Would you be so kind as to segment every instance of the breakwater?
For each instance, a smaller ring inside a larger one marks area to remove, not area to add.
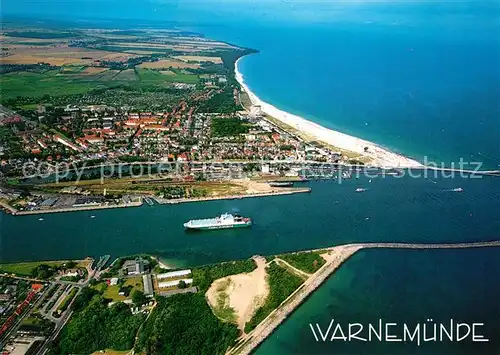
[[[301,304],[333,273],[347,260],[358,251],[362,249],[366,249],[383,248],[388,249],[392,248],[405,249],[456,249],[477,248],[500,247],[500,240],[485,242],[424,244],[426,243],[363,243],[342,245],[330,248],[315,249],[310,251],[323,252],[331,256],[327,262],[314,274],[308,279],[272,312],[251,332],[243,336],[235,346],[227,351],[227,355],[246,354],[251,354],[280,324],[284,322],[289,315]]]

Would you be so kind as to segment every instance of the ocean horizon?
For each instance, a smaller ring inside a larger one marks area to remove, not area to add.
[[[66,11],[60,3],[55,9],[49,1],[41,11],[46,14],[44,22],[77,27],[92,25],[110,28],[178,28],[195,32],[210,38],[257,50],[256,54],[245,56],[240,60],[239,68],[249,89],[261,100],[281,110],[296,115],[330,129],[363,139],[423,163],[434,163],[439,166],[456,167],[462,159],[466,167],[474,168],[478,162],[484,170],[500,169],[500,42],[500,5],[495,0],[450,2],[432,1],[369,1],[350,4],[343,2],[330,3],[312,2],[309,10],[299,9],[300,3],[284,7],[273,1],[252,8],[238,2],[230,3],[215,15],[209,1],[202,3],[196,2],[160,9],[155,7],[152,13],[133,12],[126,6],[116,13],[116,17],[100,17],[84,6],[81,14],[68,13],[64,20],[54,19],[54,13]],[[8,1],[5,18],[29,22],[31,17],[17,18]],[[111,6],[116,0],[110,0],[105,3]]]
[[[284,23],[272,27],[266,19],[255,20],[251,23],[187,27],[209,37],[256,49],[258,53],[241,58],[239,68],[249,89],[262,100],[281,110],[294,114],[333,130],[361,138],[423,163],[427,162],[448,167],[457,166],[461,159],[471,168],[478,161],[486,171],[500,169],[500,80],[500,17],[493,11],[498,4],[486,2],[476,8],[468,1],[462,7],[452,3],[383,3],[359,6],[363,15],[343,9],[342,19],[332,19],[332,23]],[[423,20],[435,11],[429,22]]]
[[[155,1],[139,7],[132,1],[107,0],[100,4],[101,14],[114,12],[114,20],[95,13],[95,1],[36,2],[28,9],[18,9],[15,0],[7,0],[4,10],[7,15],[25,11],[47,17],[58,17],[79,27],[91,24],[120,28],[179,28],[259,51],[242,59],[239,67],[249,88],[262,100],[278,108],[334,130],[359,137],[421,162],[426,159],[448,167],[460,161],[481,163],[483,169],[500,169],[500,5],[498,1],[389,1],[343,2],[259,1],[260,6],[236,2],[214,7],[214,0],[177,2],[172,6]],[[496,176],[479,179],[361,179],[338,184],[331,182],[310,182],[312,194],[221,201],[45,215],[42,222],[35,216],[14,217],[0,212],[0,262],[81,258],[109,254],[115,257],[143,252],[157,255],[174,267],[189,266],[349,243],[374,241],[443,243],[499,239],[500,181]],[[359,344],[316,344],[309,331],[308,322],[328,322],[331,317],[353,322],[371,321],[380,315],[400,321],[420,321],[427,316],[443,322],[452,317],[486,323],[488,336],[498,336],[500,313],[500,248],[486,250],[421,252],[385,250],[361,252],[348,261],[257,349],[256,355],[327,353],[408,355],[413,354],[500,354],[499,338],[486,345],[429,344],[424,349],[402,344],[382,344],[370,349]],[[243,230],[187,235],[181,224],[192,218],[215,216],[226,211],[241,212],[254,218],[254,227]],[[363,194],[354,192],[359,187],[368,188]]]

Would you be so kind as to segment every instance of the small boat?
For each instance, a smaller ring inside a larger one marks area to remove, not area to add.
[[[451,190],[454,192],[463,192],[464,191],[463,188],[455,188]]]
[[[358,188],[354,191],[357,192],[364,192],[367,190],[364,188]]]
[[[95,217],[95,215],[90,216],[91,219],[94,219]]]
[[[37,220],[41,221],[44,221],[44,218],[40,218]]]

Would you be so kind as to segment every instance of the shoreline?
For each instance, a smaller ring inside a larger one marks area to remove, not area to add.
[[[290,253],[311,252],[316,252],[329,255],[327,261],[321,268],[314,273],[276,308],[261,321],[254,330],[241,337],[237,343],[226,351],[226,355],[250,355],[282,324],[320,287],[324,284],[324,282],[338,270],[340,266],[360,250],[381,249],[428,250],[486,248],[500,248],[500,240],[485,242],[447,243],[360,243],[343,244],[331,247],[293,252]]]
[[[97,205],[91,206],[72,207],[64,208],[49,209],[43,210],[21,211],[16,210],[11,207],[7,208],[2,205],[4,209],[3,213],[10,214],[13,216],[22,216],[44,214],[58,213],[73,212],[85,211],[100,210],[111,209],[133,207],[139,207],[143,205],[142,201],[138,202],[132,202],[128,204],[113,205],[95,206]],[[9,212],[5,211],[6,208]]]
[[[195,198],[175,199],[168,200],[159,198],[154,196],[147,196],[147,198],[153,199],[158,205],[171,205],[209,201],[243,199],[248,198],[269,197],[295,194],[300,193],[309,193],[313,190],[308,187],[303,188],[293,188],[281,191],[264,192],[256,193],[250,193],[242,195],[215,196]],[[138,202],[132,202],[128,204],[96,206],[87,206],[63,208],[28,211],[19,211],[7,204],[0,201],[0,209],[3,213],[12,215],[13,217],[20,216],[36,215],[58,213],[65,213],[85,211],[100,210],[123,208],[140,207],[144,205],[143,199]]]
[[[284,111],[268,103],[261,100],[258,96],[253,93],[245,83],[243,74],[239,71],[239,63],[245,56],[238,58],[235,64],[235,78],[249,97],[252,104],[260,106],[264,113],[299,131],[309,135],[320,141],[332,146],[359,154],[372,160],[366,165],[388,168],[421,168],[424,166],[417,161],[393,152],[374,143],[327,128],[304,118]],[[367,153],[364,148],[368,148]]]
[[[175,204],[190,203],[208,201],[225,200],[244,199],[249,198],[268,197],[275,196],[288,195],[300,193],[309,193],[313,190],[310,188],[293,188],[288,190],[268,192],[256,193],[251,193],[243,195],[216,196],[195,198],[183,199],[176,199],[168,200],[162,199],[155,197],[154,199],[158,204],[162,205]]]

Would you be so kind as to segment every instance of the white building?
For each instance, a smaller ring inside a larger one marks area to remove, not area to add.
[[[161,289],[162,288],[169,288],[178,286],[181,280],[182,282],[183,280],[186,285],[190,285],[193,283],[193,279],[178,279],[180,280],[176,280],[161,282],[158,283],[158,287]]]
[[[189,269],[185,269],[187,270],[180,270],[166,273],[160,274],[159,274],[156,276],[158,280],[162,279],[166,279],[182,277],[187,276],[191,274],[191,270]]]

